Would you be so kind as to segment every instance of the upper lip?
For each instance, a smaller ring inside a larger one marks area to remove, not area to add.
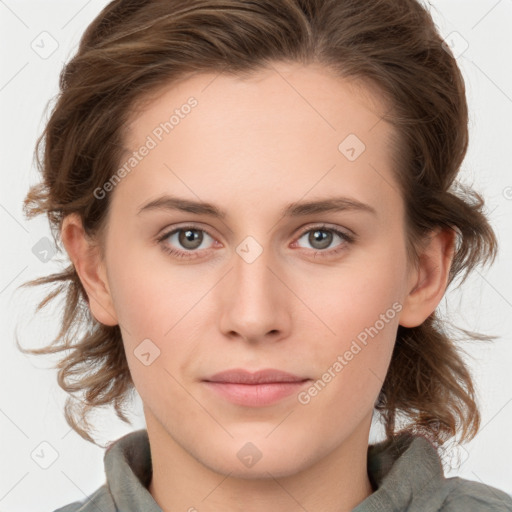
[[[204,380],[211,382],[222,382],[229,383],[252,384],[282,382],[299,382],[309,380],[308,378],[298,376],[290,373],[275,369],[265,369],[254,372],[250,372],[244,369],[232,369],[220,372]]]

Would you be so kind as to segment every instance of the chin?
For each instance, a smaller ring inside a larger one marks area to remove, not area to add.
[[[295,463],[287,461],[282,461],[278,464],[269,463],[265,463],[261,460],[251,468],[245,468],[240,464],[235,464],[230,460],[222,464],[209,465],[203,461],[203,464],[212,470],[222,475],[227,475],[231,478],[246,480],[270,480],[274,478],[281,478],[291,476],[301,471],[302,468],[298,467]]]
[[[291,476],[300,472],[314,463],[314,453],[308,454],[304,449],[304,444],[298,447],[291,443],[287,445],[281,441],[274,446],[267,439],[264,447],[264,441],[242,441],[235,441],[229,446],[216,446],[217,453],[210,451],[210,457],[205,458],[203,453],[199,460],[203,465],[220,474],[247,480],[256,479],[267,479]]]

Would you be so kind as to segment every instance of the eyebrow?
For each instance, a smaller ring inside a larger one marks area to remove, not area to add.
[[[341,211],[357,211],[369,213],[376,216],[378,212],[371,206],[353,198],[343,197],[331,197],[318,200],[291,203],[285,206],[280,212],[282,217],[298,217],[321,213]],[[146,212],[154,210],[176,210],[193,214],[210,216],[221,219],[226,219],[227,213],[217,206],[211,203],[195,201],[168,195],[164,195],[153,200],[145,204],[138,210],[137,215]]]

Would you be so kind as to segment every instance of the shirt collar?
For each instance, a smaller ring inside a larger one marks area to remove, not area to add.
[[[446,497],[448,491],[444,483],[445,479],[442,465],[436,447],[425,437],[404,432],[391,439],[369,446],[367,458],[368,475],[375,491],[355,508],[352,512],[377,512],[386,511],[400,512],[404,511],[413,512],[423,512],[438,511]]]
[[[147,489],[151,480],[152,474],[152,466],[148,434],[146,429],[142,429],[130,433],[120,438],[108,447],[104,456],[105,471],[110,492],[115,505],[115,510],[121,512],[163,512]]]
[[[444,478],[442,466],[436,449],[425,437],[402,433],[392,439],[369,445],[367,455],[367,465],[370,481],[375,491],[355,508],[353,512],[411,511],[426,512],[438,510],[445,498],[446,493],[442,484]],[[108,487],[116,508],[119,512],[163,512],[147,489],[152,477],[152,466],[149,441],[146,428],[129,433],[108,447],[104,456],[104,461]]]

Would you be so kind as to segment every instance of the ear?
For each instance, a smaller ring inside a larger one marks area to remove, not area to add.
[[[411,272],[409,283],[409,292],[405,299],[398,323],[404,327],[415,327],[422,324],[434,311],[441,300],[446,290],[455,247],[455,231],[451,229],[446,229],[437,228],[427,239],[420,255],[418,267]]]
[[[118,324],[108,283],[105,264],[101,257],[98,245],[93,243],[86,235],[80,217],[74,213],[66,216],[63,221],[61,229],[61,238],[83,286],[86,291],[90,310],[95,319],[100,323],[111,326]]]

